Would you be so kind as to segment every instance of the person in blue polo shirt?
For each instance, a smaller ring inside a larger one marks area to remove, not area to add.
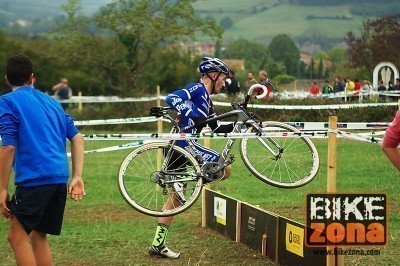
[[[29,58],[23,55],[17,55],[7,59],[6,74],[5,78],[8,85],[12,88],[12,92],[0,97],[0,134],[2,141],[0,151],[0,206],[2,215],[10,219],[8,236],[8,240],[13,250],[17,265],[52,265],[52,255],[47,239],[47,234],[57,235],[61,234],[61,229],[67,193],[67,185],[69,177],[68,159],[66,153],[66,139],[71,140],[72,166],[72,178],[68,188],[68,192],[73,200],[81,200],[85,193],[84,184],[81,177],[83,168],[84,152],[84,144],[82,136],[74,125],[72,118],[64,112],[61,106],[56,100],[45,94],[33,89],[33,63]],[[7,188],[12,167],[16,173],[14,181],[16,189],[14,194],[10,200]]]

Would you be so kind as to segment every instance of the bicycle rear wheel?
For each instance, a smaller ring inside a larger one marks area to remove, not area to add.
[[[241,156],[246,166],[257,178],[270,185],[282,188],[294,188],[306,185],[316,176],[319,168],[319,158],[318,153],[314,145],[309,138],[303,137],[261,137],[253,139],[243,139],[240,146]],[[283,123],[270,121],[272,122],[263,122],[262,129],[265,133],[272,132],[300,132],[299,130],[289,125]],[[267,144],[279,156],[274,156],[266,147]],[[255,132],[251,126],[246,132]],[[275,142],[282,150],[272,143]]]
[[[184,211],[193,205],[200,194],[203,180],[200,174],[200,168],[195,158],[185,150],[177,146],[173,146],[168,143],[152,143],[142,146],[136,149],[126,156],[120,167],[118,177],[118,186],[122,196],[129,205],[138,211],[147,215],[159,217],[163,217],[175,215]]]

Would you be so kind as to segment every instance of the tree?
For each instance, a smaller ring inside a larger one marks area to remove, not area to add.
[[[69,0],[68,4],[63,7],[67,14],[67,19],[54,33],[58,47],[66,57],[77,62],[84,61],[99,69],[106,79],[108,87],[119,94],[126,94],[134,92],[133,88],[144,90],[147,86],[142,73],[144,67],[152,60],[158,60],[154,57],[154,53],[160,47],[166,47],[173,43],[195,38],[197,33],[220,38],[223,30],[212,20],[206,21],[195,16],[195,12],[191,4],[192,0],[165,1],[159,0],[148,1],[144,0],[116,0],[104,7],[92,17],[86,17],[82,14],[81,7],[78,0]]]
[[[226,17],[222,18],[220,22],[220,26],[225,30],[229,29],[233,26],[233,22],[231,18],[229,17]]]
[[[368,20],[363,23],[363,29],[359,37],[352,32],[348,32],[345,39],[348,46],[348,54],[350,58],[350,63],[352,67],[358,68],[368,72],[372,72],[375,66],[382,61],[388,61],[393,63],[398,66],[400,66],[400,59],[399,55],[400,47],[400,25],[399,21],[400,17],[400,13],[392,16],[378,18],[374,20]]]
[[[318,64],[318,70],[317,75],[316,77],[320,79],[323,77],[323,62],[322,57],[321,57]]]
[[[311,60],[310,64],[307,69],[306,74],[308,79],[312,80],[316,78],[315,71],[315,63],[313,58],[311,58]]]
[[[144,67],[144,78],[148,83],[148,85],[154,88],[158,85],[160,85],[161,89],[167,92],[171,92],[181,88],[191,82],[195,82],[199,77],[197,69],[201,58],[192,56],[189,52],[183,52],[175,48],[165,49],[159,48],[154,55],[157,59],[150,62]],[[157,76],[153,74],[157,72]]]
[[[333,47],[328,53],[328,57],[326,58],[332,61],[332,66],[330,70],[329,69],[329,74],[333,76],[338,76],[343,77],[349,75],[350,75],[348,65],[348,56],[347,51],[345,48],[337,47]]]
[[[267,48],[263,45],[258,43],[254,43],[244,39],[239,39],[235,41],[228,44],[223,53],[221,57],[228,59],[245,59],[245,65],[246,69],[253,70],[255,71],[265,66],[268,61],[271,61],[271,57],[269,52]]]
[[[284,34],[279,34],[273,38],[271,42],[268,47],[271,54],[272,58],[276,60],[284,63],[288,74],[296,76],[298,75],[298,69],[300,58],[300,52],[292,39],[288,36]]]
[[[221,53],[221,40],[218,40],[215,45],[215,50],[214,57],[215,57],[219,58]]]

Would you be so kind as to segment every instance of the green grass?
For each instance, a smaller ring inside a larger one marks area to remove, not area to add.
[[[169,234],[168,245],[182,253],[182,257],[175,261],[150,258],[147,254],[147,249],[152,241],[157,219],[140,214],[129,207],[119,194],[116,182],[116,177],[120,162],[130,150],[107,153],[91,154],[86,156],[84,175],[86,184],[87,194],[83,202],[73,202],[69,200],[67,204],[62,235],[58,237],[50,237],[55,265],[164,265],[168,264],[185,265],[273,265],[273,264],[245,246],[234,242],[208,229],[201,228],[200,200],[188,211],[176,217]],[[395,265],[398,261],[398,250],[400,250],[400,220],[398,184],[399,174],[390,164],[381,151],[378,145],[344,140],[339,140],[338,191],[343,192],[386,192],[389,198],[389,246],[381,251],[381,255],[367,257],[349,256],[344,259],[348,265]],[[303,223],[305,219],[305,195],[309,192],[326,192],[326,155],[327,147],[326,140],[314,140],[320,154],[321,166],[318,177],[305,187],[290,190],[276,188],[266,185],[250,174],[241,161],[237,144],[233,152],[238,157],[233,165],[232,174],[229,180],[212,185],[212,188],[233,197]],[[0,226],[0,265],[15,265],[12,252],[5,239],[8,222],[1,219]],[[114,145],[116,142],[104,141],[87,141],[85,150]],[[218,151],[225,142],[212,140],[212,147]]]
[[[268,1],[269,3],[260,0],[246,1],[232,0],[228,4],[223,0],[215,1],[198,2],[193,5],[198,10],[202,10],[201,16],[205,17],[210,15],[219,23],[222,18],[229,17],[234,21],[233,27],[225,31],[223,37],[223,41],[231,41],[240,38],[244,38],[251,41],[263,42],[267,45],[271,41],[273,37],[279,34],[286,34],[293,38],[300,37],[307,37],[312,38],[316,36],[322,36],[334,39],[342,39],[347,31],[357,32],[361,31],[363,18],[360,16],[351,15],[350,9],[350,5],[334,6],[306,6],[300,5],[282,4],[274,6],[277,1]],[[351,16],[354,20],[343,20],[321,19],[307,20],[308,15],[336,17],[336,15],[341,16]],[[260,8],[263,6],[269,7],[265,11],[254,14],[249,13],[254,6]],[[242,13],[236,12],[243,9]],[[205,13],[206,11],[211,13]]]

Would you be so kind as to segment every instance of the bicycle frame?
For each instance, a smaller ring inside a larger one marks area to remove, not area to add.
[[[260,98],[264,97],[267,93],[267,89],[265,86],[258,84],[253,84],[250,88],[242,106],[238,104],[233,103],[232,105],[235,110],[233,110],[206,120],[207,123],[209,123],[231,117],[236,117],[234,128],[232,133],[240,133],[243,124],[247,124],[254,128],[258,133],[264,133],[261,127],[257,121],[252,119],[245,111],[246,107],[254,88],[259,87],[263,89],[264,93],[255,97]],[[224,165],[236,140],[229,138],[226,144],[219,157],[218,162],[219,166]],[[283,151],[282,147],[280,147],[278,143],[271,138],[265,138],[272,143],[279,151],[277,154],[263,139],[259,138],[258,139],[262,144],[274,157],[278,159]],[[204,159],[194,146],[189,140],[185,140],[189,147],[189,151],[196,159],[200,165],[204,164]],[[169,115],[164,115],[164,117],[168,119],[172,122],[173,126],[173,133],[179,133],[188,130],[193,129],[195,125],[184,127],[186,128],[180,128],[177,122]],[[166,157],[171,155],[172,148],[168,152]],[[161,169],[165,169],[166,165],[165,160]],[[171,147],[178,141],[171,141]]]
[[[206,120],[207,124],[208,123],[232,117],[236,117],[235,124],[232,133],[240,133],[243,123],[253,127],[257,132],[262,133],[262,129],[258,123],[258,122],[252,119],[246,114],[244,110],[241,109],[237,110],[233,110]],[[225,163],[236,140],[229,138],[219,157],[218,162],[220,165]],[[204,160],[192,143],[188,140],[185,140],[192,153],[199,163],[199,164],[203,164]],[[187,130],[194,128],[194,126],[189,126],[181,129],[177,123],[169,116],[165,116],[172,122],[175,129],[179,132]],[[262,138],[258,139],[267,150],[275,157],[279,156]],[[272,138],[267,138],[280,152],[282,149]],[[175,145],[176,141],[173,141],[172,145]]]

